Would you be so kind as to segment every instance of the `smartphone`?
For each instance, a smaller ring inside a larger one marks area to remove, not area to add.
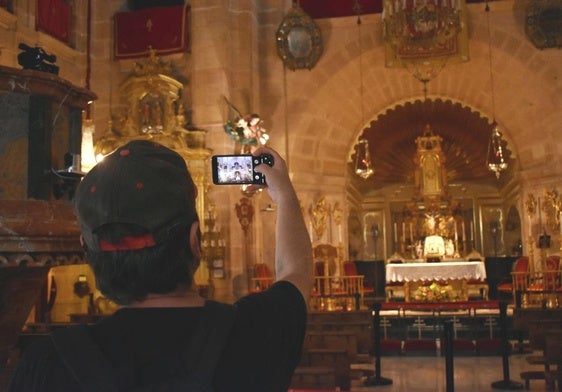
[[[242,184],[265,184],[265,175],[254,171],[254,167],[262,163],[273,165],[273,157],[267,153],[259,156],[247,155],[214,155],[212,158],[212,169],[213,183],[217,185]]]

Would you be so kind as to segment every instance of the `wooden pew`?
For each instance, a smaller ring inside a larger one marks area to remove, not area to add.
[[[337,387],[344,391],[350,390],[351,384],[351,364],[349,355],[346,349],[334,349],[310,348],[305,350],[304,350],[299,367],[310,368],[317,368],[324,367],[333,369],[333,371],[336,387]]]
[[[313,348],[336,349],[346,349],[352,363],[358,361],[358,350],[357,335],[351,331],[308,331],[305,337],[304,346],[305,349]]]
[[[310,366],[300,366],[296,368],[291,380],[290,389],[336,389],[336,382],[334,369],[332,367]]]
[[[372,317],[370,311],[352,311],[350,312],[309,312],[308,317],[307,330],[313,332],[327,332],[325,331],[352,333],[356,335],[357,339],[357,350],[358,354],[367,354],[371,351],[372,345]]]

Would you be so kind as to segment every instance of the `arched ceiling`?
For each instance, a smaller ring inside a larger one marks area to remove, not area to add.
[[[425,99],[398,105],[379,116],[366,127],[358,138],[368,139],[374,173],[369,179],[357,181],[359,189],[365,191],[384,188],[389,185],[401,183],[413,184],[414,179],[416,147],[415,139],[423,134],[426,124],[430,125],[434,133],[442,137],[442,149],[445,155],[445,163],[448,183],[479,183],[489,185],[501,186],[506,183],[513,165],[511,161],[511,153],[504,142],[505,157],[509,165],[508,170],[501,174],[499,182],[486,165],[487,150],[492,127],[488,120],[470,108],[449,100],[433,99]],[[355,151],[353,153],[349,169],[353,172],[355,161]]]

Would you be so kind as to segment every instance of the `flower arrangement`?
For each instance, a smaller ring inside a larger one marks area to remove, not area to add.
[[[414,294],[414,300],[422,302],[444,302],[451,301],[456,299],[453,294],[452,286],[448,285],[441,285],[435,282],[434,282],[427,286],[425,285],[419,286]]]

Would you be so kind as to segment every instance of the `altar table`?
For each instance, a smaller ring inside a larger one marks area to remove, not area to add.
[[[478,261],[471,261],[469,262],[462,262],[414,263],[393,264],[391,263],[386,265],[386,282],[393,282],[428,281],[447,280],[464,280],[475,279],[482,280],[486,279],[486,271],[484,262]]]
[[[408,303],[411,299],[411,293],[415,293],[418,287],[425,284],[424,282],[441,281],[447,281],[449,286],[451,286],[455,295],[458,299],[467,300],[472,286],[482,293],[481,288],[486,292],[483,297],[487,299],[487,285],[483,282],[486,278],[486,271],[484,262],[480,261],[457,261],[453,262],[449,261],[432,263],[423,262],[395,264],[391,263],[386,265],[387,299],[391,301],[398,283],[404,292],[404,300]],[[476,286],[468,285],[468,282],[474,280],[479,282]]]

